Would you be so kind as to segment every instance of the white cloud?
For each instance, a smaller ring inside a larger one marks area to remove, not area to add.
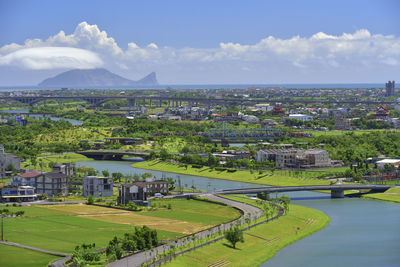
[[[35,69],[40,69],[54,67],[81,67],[100,66],[103,60],[105,68],[124,71],[130,70],[143,73],[153,70],[171,74],[171,70],[177,70],[176,76],[180,75],[180,71],[187,71],[207,73],[211,76],[218,76],[218,71],[228,68],[239,75],[245,69],[251,69],[246,73],[257,73],[261,74],[273,72],[281,73],[282,77],[286,77],[285,73],[290,69],[301,71],[310,75],[323,72],[335,74],[346,73],[356,65],[360,73],[379,71],[386,68],[397,68],[400,63],[400,38],[392,35],[371,34],[368,30],[363,29],[350,33],[344,33],[340,35],[333,35],[322,32],[316,33],[310,37],[295,36],[285,39],[269,36],[253,44],[243,44],[231,42],[221,43],[218,47],[210,48],[203,48],[187,47],[183,48],[161,47],[154,43],[141,47],[134,42],[130,42],[124,51],[115,40],[97,26],[83,22],[78,25],[73,33],[68,35],[63,30],[45,40],[37,39],[27,39],[24,44],[11,43],[0,48],[1,65],[12,65]],[[47,54],[39,51],[50,51],[48,47],[61,48],[64,52]],[[66,51],[67,47],[86,50],[86,54],[74,50]],[[87,50],[91,51],[97,54],[90,54]],[[35,48],[39,50],[28,50]]]
[[[95,68],[103,65],[102,60],[94,53],[90,51],[76,48],[66,47],[38,47],[34,48],[28,48],[15,51],[4,56],[0,56],[0,65],[15,65],[24,68],[37,70],[52,69],[62,69],[75,68],[86,69]]]

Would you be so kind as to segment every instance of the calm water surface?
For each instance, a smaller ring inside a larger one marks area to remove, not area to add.
[[[293,203],[321,210],[331,218],[331,222],[326,228],[283,249],[273,258],[263,264],[264,267],[310,266],[314,267],[359,266],[400,266],[400,205],[354,198],[336,199],[330,199],[329,195],[313,192],[293,192],[288,194],[291,198]],[[105,170],[127,174],[142,174],[149,171],[158,178],[167,177],[177,178],[178,174],[146,170],[130,167],[131,161],[88,161],[86,162],[78,162],[77,166],[84,165],[95,168],[100,171]],[[182,185],[192,186],[193,183],[198,189],[211,190],[258,187],[258,185],[253,184],[207,178],[187,175],[180,175]]]

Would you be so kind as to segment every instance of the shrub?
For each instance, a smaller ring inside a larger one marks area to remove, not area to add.
[[[192,164],[192,168],[201,168],[204,166],[197,164]]]

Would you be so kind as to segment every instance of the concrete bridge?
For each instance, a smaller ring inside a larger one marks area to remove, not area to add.
[[[18,96],[12,97],[0,96],[0,100],[11,101],[16,101],[27,104],[32,105],[41,101],[52,100],[60,101],[67,100],[82,100],[87,102],[93,106],[99,106],[108,101],[119,99],[127,100],[128,107],[150,106],[150,107],[154,106],[159,107],[165,105],[169,107],[176,107],[181,106],[184,102],[189,105],[194,106],[201,104],[205,106],[216,105],[254,105],[260,103],[301,103],[310,104],[314,103],[329,104],[335,103],[340,104],[369,104],[373,105],[386,104],[390,105],[395,104],[395,102],[389,101],[367,101],[345,100],[340,101],[336,100],[323,101],[310,99],[306,100],[278,99],[274,100],[258,99],[221,98],[208,98],[202,97],[198,98],[190,97],[176,97],[154,96]]]
[[[149,152],[140,152],[120,151],[113,151],[99,150],[97,151],[78,151],[74,152],[85,156],[89,158],[92,158],[96,160],[121,160],[123,156],[127,155],[127,156],[147,158],[150,154]]]
[[[299,186],[275,187],[261,187],[255,188],[233,189],[217,191],[211,192],[218,195],[231,194],[256,194],[265,193],[265,194],[286,192],[303,191],[326,190],[330,190],[332,198],[344,198],[344,190],[371,190],[369,193],[383,192],[394,186],[389,185],[381,185],[359,184],[353,185],[321,185]]]

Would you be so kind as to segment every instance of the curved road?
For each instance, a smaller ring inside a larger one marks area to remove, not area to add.
[[[201,197],[206,198],[210,200],[221,202],[236,208],[242,210],[244,214],[238,219],[229,223],[224,224],[199,232],[195,234],[197,240],[198,239],[205,238],[210,235],[218,233],[220,231],[224,231],[230,228],[237,223],[244,224],[245,222],[245,218],[250,217],[252,221],[260,217],[264,214],[262,210],[254,206],[220,197],[212,194],[202,194]],[[175,248],[192,242],[192,239],[186,238],[181,238],[176,241],[171,241],[165,245],[161,245],[153,249],[154,251],[151,256],[150,256],[148,251],[140,252],[111,263],[107,267],[111,267],[141,266],[144,263],[148,261],[156,255],[164,252],[170,250],[171,245],[175,246]]]

